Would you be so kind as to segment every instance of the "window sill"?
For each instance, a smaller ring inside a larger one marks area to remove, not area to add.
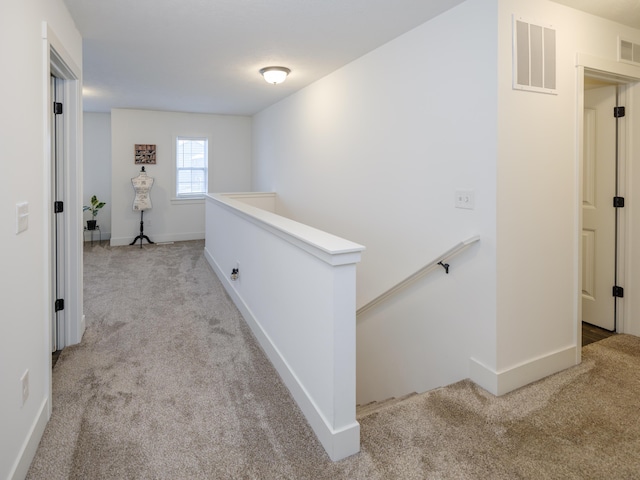
[[[171,204],[176,205],[203,204],[205,200],[204,195],[203,196],[199,196],[184,198],[179,198],[177,197],[171,198]]]

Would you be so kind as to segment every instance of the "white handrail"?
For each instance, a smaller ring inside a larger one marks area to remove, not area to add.
[[[356,311],[356,317],[362,314],[381,303],[411,283],[420,278],[448,258],[452,257],[472,244],[480,240],[480,235],[475,235],[459,243],[441,255],[437,257],[429,263],[394,286],[372,300]]]

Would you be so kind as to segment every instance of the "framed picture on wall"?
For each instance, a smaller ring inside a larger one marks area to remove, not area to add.
[[[134,164],[156,164],[156,144],[135,144],[134,151]]]

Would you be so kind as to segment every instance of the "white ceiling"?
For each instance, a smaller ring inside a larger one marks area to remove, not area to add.
[[[117,107],[228,114],[253,114],[458,4],[464,0],[123,0],[64,0],[83,38],[84,110],[107,112]],[[293,70],[286,82],[277,86],[267,84],[258,73],[258,69],[270,65],[283,65]]]
[[[64,0],[83,38],[84,110],[94,112],[108,112],[115,107],[210,113],[252,115],[374,49],[462,2],[463,0],[81,0]],[[640,0],[554,0],[560,3],[640,28]],[[258,73],[258,69],[271,65],[282,65],[290,68],[292,73],[284,84],[275,86],[267,84]]]
[[[618,23],[640,29],[640,0],[551,0],[558,3],[604,18],[614,21]]]

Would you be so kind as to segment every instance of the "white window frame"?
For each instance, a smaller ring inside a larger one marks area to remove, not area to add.
[[[209,180],[209,148],[211,141],[208,135],[174,135],[174,163],[173,167],[174,187],[174,196],[171,200],[181,203],[201,203],[204,199],[204,195],[209,192],[186,194],[178,194],[178,173],[180,169],[178,165],[178,142],[181,140],[202,140],[206,142],[205,149],[205,156],[206,164],[204,168],[205,172],[205,190],[208,190]]]

